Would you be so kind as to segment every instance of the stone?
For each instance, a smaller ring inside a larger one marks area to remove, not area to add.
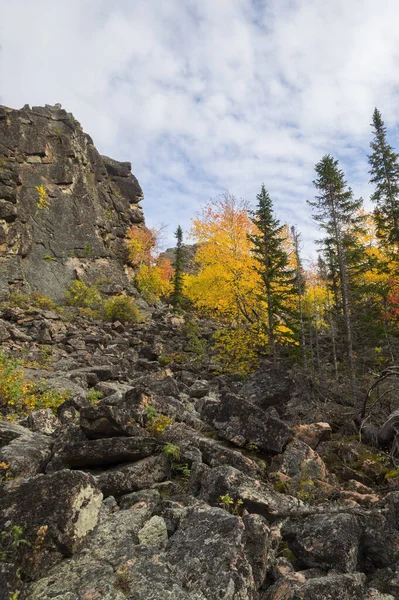
[[[305,424],[301,424],[294,427],[293,429],[295,437],[305,443],[313,449],[317,448],[320,442],[325,441],[331,438],[332,431],[331,427],[328,423],[320,422],[319,423]]]
[[[56,431],[61,424],[60,422],[54,414],[51,409],[42,409],[34,411],[30,414],[26,420],[26,423],[30,430],[46,435],[51,435],[56,432]]]
[[[204,380],[198,380],[193,383],[189,389],[188,394],[193,398],[201,398],[207,395],[210,390],[210,385],[208,381]]]
[[[0,449],[0,463],[5,463],[7,466],[7,477],[31,477],[43,472],[51,457],[51,452],[52,440],[47,436],[40,434],[30,432],[26,435],[22,435],[14,439]]]
[[[156,483],[166,480],[169,476],[170,468],[169,461],[164,454],[159,456],[152,456],[135,462],[117,466],[109,469],[99,476],[97,482],[105,497],[111,495],[116,497],[127,494],[130,492],[142,489],[147,488]]]
[[[203,465],[199,465],[199,472],[198,479],[196,482],[197,474],[194,468],[192,474],[193,484],[199,488],[199,497],[210,505],[221,506],[221,496],[229,494],[233,501],[242,500],[242,508],[252,513],[260,514],[270,522],[288,514],[293,510],[302,507],[302,502],[288,495],[276,492],[270,485],[248,476],[234,468],[229,466],[218,467],[211,469]]]
[[[279,368],[265,363],[254,373],[249,376],[239,392],[246,399],[255,404],[259,407],[265,409],[271,406],[282,407],[292,398],[295,387],[294,382],[290,376]]]
[[[142,459],[151,455],[159,448],[159,443],[155,439],[148,436],[145,431],[140,435],[129,437],[121,437],[79,441],[64,445],[55,454],[47,469],[47,472],[69,468],[75,469],[80,468],[104,467]]]
[[[218,432],[220,436],[240,446],[250,443],[255,445],[261,450],[272,453],[281,453],[292,437],[291,429],[280,420],[268,414],[250,402],[232,394],[226,394],[221,400],[211,399],[204,402],[200,410],[201,418],[212,425]]]
[[[97,523],[101,506],[102,496],[98,489],[92,476],[82,472],[65,470],[49,475],[39,475],[26,480],[15,480],[0,486],[0,531],[6,531],[10,524],[18,525],[21,529],[23,538],[31,545],[22,544],[18,547],[19,563],[22,567],[22,572],[27,576],[38,576],[63,556],[68,556],[78,551],[82,546],[88,533],[93,530]],[[36,550],[32,561],[32,548]]]
[[[334,599],[345,600],[366,600],[365,575],[361,573],[349,574],[333,574],[329,576],[307,580],[300,577],[300,573],[280,580],[267,590],[260,600],[330,600]]]
[[[246,546],[246,530],[243,521],[239,518],[219,508],[209,508],[205,507],[195,509],[182,521],[177,531],[170,540],[167,550],[167,560],[184,579],[186,590],[202,593],[202,598],[235,598],[239,599],[254,598],[259,584],[259,578],[256,582],[251,562],[253,558],[253,547],[250,551]],[[262,556],[266,552],[269,538],[267,525],[265,528],[252,528],[253,542],[262,548]]]
[[[283,539],[287,542],[290,549],[304,567],[315,567],[325,569],[337,569],[345,573],[352,573],[358,569],[360,558],[360,544],[362,533],[362,529],[356,516],[349,514],[326,514],[322,513],[301,518],[291,518],[283,525],[282,532]]]
[[[158,516],[153,516],[144,526],[138,533],[138,537],[140,544],[156,548],[163,549],[166,547],[168,540],[168,536],[167,529],[165,521],[162,517]]]
[[[182,448],[195,446],[201,452],[202,460],[211,467],[229,465],[251,476],[257,477],[261,472],[259,465],[252,459],[244,455],[239,451],[229,447],[224,443],[195,431],[183,423],[174,423],[165,430],[162,434],[162,441],[178,444]]]
[[[20,425],[6,421],[0,420],[0,448],[8,444],[13,440],[21,436],[30,435],[32,431]]]

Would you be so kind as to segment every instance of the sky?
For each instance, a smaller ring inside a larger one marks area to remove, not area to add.
[[[226,190],[254,205],[263,182],[273,199],[276,215],[302,232],[304,258],[312,256],[312,242],[319,234],[306,201],[313,198],[314,165],[328,152],[338,159],[356,196],[362,196],[368,208],[370,192],[367,157],[371,135],[370,120],[375,106],[382,112],[392,145],[399,148],[399,32],[399,2],[393,0],[229,0],[31,0],[0,0],[0,103],[13,108],[59,103],[76,117],[93,139],[100,153],[129,162],[145,193],[143,206],[148,226],[166,225],[165,245],[174,245],[173,233],[180,223],[187,236],[191,220],[205,202]]]

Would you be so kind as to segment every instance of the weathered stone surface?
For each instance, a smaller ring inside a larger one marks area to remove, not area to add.
[[[5,118],[0,120],[0,148],[1,156],[0,179],[0,229],[3,233],[0,251],[0,262],[5,277],[1,279],[0,296],[4,298],[14,287],[23,285],[26,290],[37,290],[56,300],[63,300],[65,290],[76,275],[92,280],[106,277],[116,285],[128,286],[123,266],[126,254],[122,236],[132,223],[142,223],[141,211],[137,210],[137,203],[144,198],[138,180],[130,173],[130,163],[120,163],[99,155],[90,137],[86,135],[72,115],[56,107],[26,107],[20,110],[1,107]],[[44,204],[40,205],[40,189],[44,194]]]
[[[65,468],[85,468],[101,466],[114,465],[126,462],[138,460],[149,456],[154,453],[160,446],[158,441],[150,437],[144,433],[133,437],[127,437],[107,438],[92,440],[79,441],[62,446],[56,454],[48,466],[47,473]]]
[[[138,537],[140,544],[156,548],[163,549],[165,548],[168,540],[168,536],[167,529],[165,521],[162,517],[158,516],[153,516],[144,526],[138,533]]]
[[[327,577],[306,580],[300,573],[297,573],[288,578],[280,580],[275,584],[262,596],[262,600],[330,600],[334,599],[338,600],[365,600],[366,596],[365,579],[365,575],[360,573],[339,575],[331,575]]]
[[[250,402],[232,394],[226,394],[220,401],[211,399],[204,402],[201,409],[201,417],[212,425],[222,437],[240,446],[250,443],[254,444],[263,451],[274,453],[282,452],[292,436],[291,430],[280,420],[268,414]]]
[[[87,436],[94,439],[99,438],[131,435],[138,429],[134,422],[133,411],[127,411],[123,405],[115,406],[104,402],[98,406],[86,406],[81,408],[80,415],[80,423],[81,427]]]
[[[184,578],[186,589],[201,592],[205,598],[230,598],[238,600],[255,599],[257,587],[250,559],[254,557],[252,551],[247,554],[246,541],[246,530],[242,520],[218,508],[195,509],[181,524],[176,534],[172,537],[168,546],[167,555],[168,562],[174,565]],[[263,557],[267,549],[269,534],[267,526],[262,529],[252,528],[252,534],[258,538],[252,541],[261,545]],[[256,572],[259,578],[259,568]],[[213,569],[208,569],[211,564]]]
[[[210,385],[208,381],[204,380],[198,380],[193,383],[189,389],[189,395],[194,398],[201,398],[207,395],[210,390]]]
[[[269,364],[263,364],[259,370],[249,376],[243,387],[240,389],[240,394],[249,401],[264,409],[270,406],[283,406],[291,399],[294,389],[294,383],[290,375],[282,372],[281,369],[273,367]]]
[[[242,507],[249,511],[264,516],[267,520],[272,521],[279,517],[287,514],[292,510],[301,506],[301,502],[290,496],[276,492],[272,487],[258,480],[249,477],[233,467],[225,466],[211,469],[200,464],[197,475],[195,469],[192,474],[192,485],[199,488],[199,497],[211,505],[221,505],[221,496],[229,494],[233,501],[242,500]]]
[[[79,550],[87,535],[97,524],[102,497],[90,475],[77,471],[64,470],[51,475],[39,475],[28,480],[17,480],[0,486],[0,531],[7,531],[11,524],[21,527],[23,538],[30,544],[18,546],[23,572],[29,575],[37,575],[50,565],[59,560],[62,555],[67,556]],[[34,561],[32,557],[32,548],[35,548]]]
[[[331,427],[328,423],[320,422],[319,423],[305,424],[298,425],[293,428],[295,436],[300,440],[305,443],[313,449],[317,447],[320,442],[330,439],[332,431]]]
[[[30,430],[17,424],[12,423],[5,421],[0,420],[0,448],[8,444],[13,440],[18,437],[31,434]]]
[[[26,435],[20,436],[12,440],[8,445],[4,446],[0,449],[0,463],[3,462],[8,465],[7,474],[13,477],[28,477],[36,475],[44,470],[51,457],[51,452],[52,440],[47,436],[30,432]]]
[[[54,414],[51,409],[43,409],[34,411],[30,414],[26,420],[26,423],[30,430],[46,435],[50,435],[54,433],[60,425],[60,422]]]
[[[136,462],[118,466],[110,469],[98,477],[98,484],[105,496],[113,495],[118,496],[134,491],[149,487],[155,483],[163,481],[168,478],[170,467],[168,459],[164,454],[159,456],[152,456]]]
[[[163,441],[174,443],[178,445],[182,448],[188,448],[193,447],[198,448],[201,453],[203,462],[212,467],[227,465],[232,466],[245,473],[255,477],[260,473],[260,469],[257,463],[244,455],[239,451],[229,447],[225,444],[200,433],[194,430],[182,423],[175,423],[166,429],[161,436]]]
[[[334,568],[345,573],[351,573],[358,569],[360,557],[360,543],[362,530],[358,520],[354,515],[346,514],[318,514],[299,519],[292,519],[287,521],[282,528],[283,537],[298,560],[306,567],[319,567],[325,569]]]

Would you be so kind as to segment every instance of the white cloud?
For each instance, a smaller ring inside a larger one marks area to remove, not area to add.
[[[144,207],[148,223],[169,222],[169,242],[179,221],[186,228],[202,202],[226,189],[253,202],[262,182],[270,189],[279,216],[297,225],[307,241],[306,252],[315,233],[305,199],[312,197],[313,164],[326,152],[338,157],[356,194],[369,196],[367,156],[370,133],[369,123],[374,105],[378,105],[392,129],[398,121],[397,84],[399,76],[399,48],[397,44],[398,3],[387,0],[380,6],[373,0],[332,0],[326,4],[316,0],[198,0],[114,0],[113,4],[103,0],[2,0],[0,27],[0,102],[13,107],[60,102],[79,119],[101,152],[122,160],[130,160],[146,195]]]

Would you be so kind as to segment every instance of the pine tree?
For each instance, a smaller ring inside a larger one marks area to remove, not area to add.
[[[179,225],[175,233],[175,236],[177,240],[175,252],[175,257],[174,266],[175,270],[173,280],[173,292],[172,299],[173,305],[177,307],[181,306],[183,299],[183,247],[182,249],[183,241],[183,232],[181,226]]]
[[[373,153],[369,156],[370,171],[371,177],[370,183],[375,184],[375,190],[371,197],[376,204],[375,217],[377,228],[377,234],[385,247],[392,250],[396,254],[399,248],[399,156],[388,143],[386,137],[387,131],[380,113],[376,107],[373,114],[373,120],[372,125],[374,134],[374,138],[370,145]]]
[[[315,210],[314,218],[326,233],[325,237],[318,242],[322,244],[322,252],[325,258],[328,270],[328,278],[332,283],[332,290],[337,308],[341,308],[345,327],[347,351],[352,391],[355,387],[355,367],[353,345],[353,332],[351,302],[351,269],[354,265],[351,261],[355,256],[354,250],[356,234],[361,230],[363,218],[360,212],[362,205],[362,200],[355,200],[351,189],[347,187],[343,171],[339,169],[338,161],[329,155],[325,155],[315,167],[317,177],[313,182],[319,193],[313,202],[308,202]]]
[[[261,190],[257,197],[257,209],[251,213],[251,220],[259,232],[249,237],[253,245],[254,255],[258,265],[257,271],[261,278],[265,291],[265,298],[267,306],[267,331],[268,341],[271,348],[274,362],[276,362],[277,354],[276,344],[277,340],[277,331],[279,326],[286,323],[287,317],[292,310],[287,299],[294,294],[295,274],[288,268],[289,260],[288,255],[284,248],[284,238],[282,234],[285,227],[274,217],[272,201],[263,184]]]

